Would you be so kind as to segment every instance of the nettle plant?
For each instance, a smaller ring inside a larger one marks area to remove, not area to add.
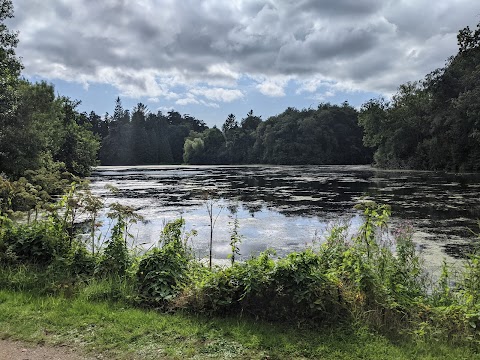
[[[124,276],[131,265],[133,260],[129,250],[129,241],[135,237],[130,232],[131,225],[144,220],[142,216],[136,213],[132,207],[118,203],[114,203],[109,206],[110,209],[107,216],[114,224],[111,230],[110,238],[105,241],[106,245],[103,250],[98,267],[97,272],[103,275],[115,275]]]
[[[195,231],[185,233],[184,228],[185,222],[183,218],[172,221],[166,224],[160,236],[159,247],[155,248],[147,253],[140,262],[137,273],[138,294],[141,302],[155,306],[164,307],[179,294],[181,290],[189,281],[189,264],[193,259],[193,254],[188,244],[191,238],[196,235]]]

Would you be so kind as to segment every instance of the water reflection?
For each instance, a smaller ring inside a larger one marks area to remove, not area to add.
[[[312,240],[316,233],[323,232],[329,221],[338,218],[358,222],[353,206],[362,198],[392,205],[393,221],[410,220],[418,230],[416,235],[424,248],[437,247],[452,254],[459,254],[474,237],[469,229],[478,230],[476,222],[480,215],[480,176],[476,174],[450,174],[430,172],[377,170],[367,166],[156,166],[152,167],[100,167],[92,175],[92,187],[94,192],[113,201],[114,197],[137,208],[151,222],[146,228],[138,229],[140,236],[147,237],[164,221],[183,215],[188,225],[199,230],[198,251],[202,254],[206,245],[203,232],[208,225],[204,204],[205,198],[215,199],[225,208],[215,231],[218,242],[217,257],[223,256],[229,239],[228,223],[235,210],[240,220],[241,233],[246,240],[242,245],[243,254],[259,251],[272,246],[282,252],[300,248]],[[119,192],[113,195],[103,188],[106,183],[119,187]]]

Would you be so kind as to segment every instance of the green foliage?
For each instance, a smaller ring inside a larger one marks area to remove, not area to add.
[[[127,269],[131,266],[132,260],[124,237],[126,236],[125,229],[125,223],[120,217],[112,229],[111,236],[107,243],[107,244],[102,253],[97,269],[97,273],[102,276],[122,276],[126,275]]]
[[[225,138],[221,131],[214,126],[213,128],[205,130],[200,134],[192,132],[189,138],[185,140],[183,160],[188,164],[220,164],[225,163],[225,159],[226,143]]]
[[[380,167],[457,171],[478,171],[480,167],[480,124],[479,120],[480,76],[480,66],[479,25],[475,31],[465,28],[458,33],[459,52],[449,60],[445,67],[434,71],[426,76],[423,82],[402,84],[390,103],[380,100],[372,100],[363,105],[358,121],[364,130],[364,144],[375,149],[375,163]]]
[[[141,302],[155,306],[164,306],[176,296],[187,281],[188,277],[187,275],[188,265],[190,258],[187,247],[188,237],[182,240],[182,229],[184,225],[184,220],[180,219],[166,224],[162,233],[160,241],[163,247],[157,248],[146,254],[140,262],[137,273],[138,294]]]
[[[115,222],[115,224],[112,230],[112,239],[115,238],[123,239],[126,247],[128,244],[128,240],[133,238],[133,235],[128,231],[131,225],[144,220],[142,216],[136,213],[134,209],[127,205],[123,205],[117,202],[109,205],[109,209],[110,209],[107,215],[108,218]]]
[[[339,320],[336,316],[341,313],[340,308],[336,307],[337,297],[335,284],[323,274],[318,255],[310,251],[299,253],[292,253],[287,258],[273,261],[268,252],[264,253],[243,263],[236,263],[230,268],[216,271],[207,277],[201,287],[201,296],[195,297],[193,305],[196,310],[217,313],[226,313],[239,312],[272,320],[291,320],[315,322],[328,317],[328,321]]]
[[[201,138],[197,138],[191,139],[185,139],[183,158],[184,163],[191,164],[195,164],[202,163],[201,159],[204,149],[204,142]]]
[[[207,128],[204,122],[187,115],[181,115],[177,112],[172,111],[165,115],[160,112],[156,114],[150,113],[146,107],[140,103],[134,108],[131,117],[129,111],[123,109],[120,98],[117,98],[113,117],[106,116],[104,120],[100,123],[96,117],[91,118],[91,125],[99,127],[99,123],[106,129],[96,132],[103,137],[99,155],[102,165],[148,164],[161,164],[182,163],[186,138],[190,132],[201,132]]]
[[[360,164],[369,163],[371,159],[370,152],[362,146],[362,132],[357,123],[357,111],[347,103],[340,105],[320,104],[317,109],[305,109],[300,111],[293,108],[289,108],[281,114],[270,118],[259,126],[257,130],[257,139],[255,145],[255,150],[259,163],[288,164]]]
[[[377,233],[385,230],[390,214],[390,207],[387,205],[380,205],[380,206],[373,202],[369,202],[365,203],[361,203],[354,208],[363,210],[364,222],[361,226],[358,235],[355,240],[359,245],[365,247],[367,257],[369,258],[373,255],[372,251],[372,247],[378,247],[377,240],[382,234]]]
[[[82,277],[91,277],[94,273],[96,262],[95,258],[92,253],[88,251],[83,243],[76,241],[69,250],[67,254],[66,261],[67,269],[70,276],[75,278]]]
[[[268,252],[241,263],[236,262],[226,269],[218,269],[206,274],[183,293],[188,304],[184,308],[193,308],[196,312],[219,313],[240,313],[271,320],[285,320],[314,325],[321,323],[332,323],[351,321],[390,331],[396,331],[409,325],[403,320],[415,313],[417,303],[427,296],[423,270],[411,238],[412,232],[410,227],[400,228],[394,232],[392,241],[386,226],[390,212],[390,207],[367,203],[362,206],[365,222],[354,237],[348,238],[347,226],[340,225],[331,229],[330,234],[317,252],[311,249],[290,254],[285,258],[273,260]],[[392,242],[397,244],[397,255],[392,252]]]
[[[103,252],[99,265],[99,273],[106,275],[119,275],[121,276],[125,274],[131,263],[131,260],[129,255],[128,250],[124,243],[123,239],[113,235]]]
[[[162,306],[174,298],[183,282],[186,278],[187,263],[187,259],[179,253],[173,243],[169,243],[160,249],[155,249],[150,253],[140,262],[138,272],[137,270],[138,290],[141,302],[157,306]]]
[[[16,89],[21,71],[23,67],[15,53],[15,49],[18,43],[18,38],[17,33],[9,31],[4,21],[13,17],[13,5],[11,0],[2,0],[0,3],[0,130],[0,163],[3,163],[3,146],[8,139],[8,134],[5,130],[5,126],[11,122],[12,116],[16,109],[16,105],[17,98]]]
[[[40,189],[44,193],[48,200],[53,196],[62,195],[72,182],[77,181],[78,183],[79,179],[67,171],[63,163],[54,161],[51,153],[44,153],[40,155],[40,167],[35,170],[26,170],[24,174],[27,180],[32,184]]]
[[[76,175],[85,176],[89,174],[91,166],[96,165],[96,156],[99,145],[98,139],[81,122],[81,115],[74,110],[78,103],[63,97],[55,97],[53,86],[43,82],[33,84],[25,80],[20,79],[21,64],[14,51],[18,42],[17,33],[9,31],[5,23],[6,19],[13,17],[13,6],[11,0],[2,0],[0,4],[0,134],[0,172],[15,180],[25,175],[26,170],[41,172],[45,159],[50,159],[63,165],[67,171]]]
[[[44,82],[33,84],[23,80],[17,83],[18,104],[14,113],[10,116],[12,120],[2,126],[3,130],[1,135],[5,137],[0,146],[1,161],[0,170],[15,179],[25,174],[26,171],[42,173],[42,167],[47,166],[61,168],[75,175],[84,176],[89,175],[91,166],[95,166],[99,142],[83,121],[83,115],[74,110],[79,103],[64,97],[55,97],[53,86]],[[57,164],[52,166],[51,161]]]
[[[360,164],[371,163],[373,153],[362,145],[362,130],[357,123],[358,112],[347,103],[340,105],[320,104],[317,109],[308,109],[300,110],[289,108],[284,112],[265,121],[251,111],[238,123],[234,115],[230,114],[223,125],[221,131],[215,127],[209,129],[203,122],[189,116],[172,111],[165,115],[161,113],[146,115],[138,111],[138,104],[132,117],[122,107],[118,98],[114,116],[105,121],[109,134],[103,138],[100,156],[102,164],[109,165],[178,163],[183,162],[189,164],[235,164],[258,163],[283,164]]]
[[[35,222],[31,224],[11,224],[2,229],[2,241],[6,254],[11,254],[10,257],[15,259],[18,263],[25,263],[36,264],[42,266],[47,266],[58,256],[62,256],[68,252],[65,235],[61,228],[53,221],[49,220],[39,222]]]
[[[135,259],[128,249],[128,225],[137,220],[133,209],[116,204],[110,207],[110,217],[115,221],[106,247],[96,256],[76,237],[71,238],[67,230],[69,222],[62,218],[66,213],[69,220],[76,205],[80,211],[90,205],[94,207],[88,211],[98,213],[100,204],[86,202],[76,195],[76,187],[72,186],[71,191],[62,201],[65,207],[57,216],[29,223],[17,224],[5,215],[0,215],[0,288],[74,297],[78,296],[89,301],[120,301],[125,303],[146,305],[170,311],[180,309],[206,315],[237,315],[312,327],[353,323],[355,328],[366,328],[390,335],[406,334],[415,336],[420,341],[446,340],[456,344],[477,344],[480,340],[480,301],[478,281],[480,277],[480,262],[477,253],[472,254],[461,277],[456,277],[454,272],[446,263],[435,287],[429,287],[422,263],[412,242],[413,228],[407,224],[390,230],[388,226],[390,207],[369,202],[359,205],[364,221],[357,234],[349,235],[347,226],[341,223],[331,229],[324,243],[317,248],[292,253],[283,258],[274,258],[271,252],[264,252],[243,262],[235,261],[228,267],[210,269],[195,260],[189,247],[190,234],[184,234],[184,220],[180,219],[166,224],[159,240],[160,246]],[[238,223],[234,224],[232,239],[232,252],[238,253]]]
[[[60,97],[57,101],[60,108],[62,121],[61,139],[58,151],[53,154],[54,159],[65,164],[67,171],[77,176],[84,177],[90,174],[91,167],[97,165],[97,155],[100,145],[99,140],[91,131],[85,121],[85,114],[80,114],[76,111],[76,107],[80,104],[80,101],[74,101],[66,97]]]
[[[462,284],[463,288],[462,295],[467,305],[474,306],[480,306],[480,255],[476,252],[471,254],[467,260],[464,271]]]

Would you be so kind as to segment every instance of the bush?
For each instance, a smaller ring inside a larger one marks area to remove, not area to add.
[[[368,204],[364,209],[365,222],[356,236],[349,238],[345,226],[339,226],[332,229],[326,241],[317,252],[310,249],[300,252],[291,253],[287,257],[274,261],[268,252],[226,269],[217,269],[196,283],[190,291],[190,306],[197,311],[222,314],[229,313],[243,313],[270,320],[283,320],[314,323],[334,323],[348,320],[371,325],[377,328],[387,326],[391,328],[412,311],[419,298],[426,295],[419,259],[412,244],[410,227],[394,234],[397,242],[397,256],[392,251],[392,244],[384,238],[389,234],[384,229],[389,213],[389,208]]]
[[[168,244],[160,249],[155,249],[143,258],[139,265],[137,273],[138,292],[141,302],[157,306],[164,306],[169,301],[173,299],[179,292],[180,288],[184,283],[187,278],[186,274],[188,266],[187,259],[177,250],[173,244]]]
[[[188,236],[182,240],[182,229],[184,225],[184,219],[179,219],[165,225],[160,241],[163,246],[159,249],[153,249],[150,253],[146,254],[140,262],[137,274],[138,294],[141,302],[151,305],[163,307],[179,293],[181,288],[185,285],[188,279],[187,273],[190,256],[187,247]]]
[[[98,265],[96,269],[96,274],[102,277],[115,276],[122,276],[126,275],[127,270],[130,266],[132,262],[128,249],[123,239],[116,237],[112,237],[108,242],[106,247],[103,252],[100,258]]]
[[[9,253],[8,259],[19,263],[34,264],[42,266],[47,266],[57,257],[63,257],[68,251],[69,247],[65,237],[65,233],[58,227],[56,223],[50,220],[40,221],[29,224],[18,224],[6,226],[2,232],[2,240],[5,253]]]
[[[57,256],[48,267],[47,269],[52,279],[64,279],[65,282],[69,279],[74,282],[87,279],[93,276],[96,264],[96,261],[92,254],[86,249],[85,244],[75,240],[67,253],[63,256]]]
[[[96,260],[92,253],[88,251],[83,243],[78,242],[74,242],[67,256],[67,263],[70,275],[74,277],[83,277],[87,278],[91,277],[94,273],[95,268],[96,264]]]
[[[125,225],[122,221],[118,220],[114,227],[113,226],[111,237],[107,243],[107,245],[103,252],[96,270],[96,274],[104,277],[113,276],[124,276],[131,264],[132,260],[127,247],[126,240],[124,239]]]
[[[309,321],[311,324],[325,321],[334,322],[346,316],[345,311],[339,297],[339,290],[335,280],[331,278],[322,265],[320,256],[309,249],[303,252],[292,253],[286,258],[275,261],[271,259],[269,252],[264,252],[257,257],[248,260],[244,263],[238,263],[229,268],[217,270],[207,277],[201,287],[200,292],[194,299],[193,307],[197,310],[213,313],[225,314],[230,313],[242,313],[270,320],[293,320],[299,322]]]

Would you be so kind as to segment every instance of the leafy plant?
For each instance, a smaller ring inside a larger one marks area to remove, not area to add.
[[[106,245],[100,258],[96,273],[102,276],[114,276],[112,275],[124,276],[132,261],[124,239],[124,226],[123,222],[117,222],[112,229],[111,236]]]
[[[166,306],[178,294],[189,278],[187,273],[189,261],[191,260],[191,255],[187,247],[189,234],[182,238],[182,230],[184,226],[184,219],[179,219],[166,224],[160,237],[160,242],[161,248],[156,248],[146,254],[139,264],[136,276],[137,280],[139,297],[141,302],[155,306]]]
[[[6,227],[2,233],[4,247],[15,256],[18,262],[25,263],[29,263],[41,265],[47,265],[51,263],[55,257],[62,256],[68,252],[68,248],[65,237],[65,233],[57,225],[54,221],[48,219],[41,222],[35,222],[31,224],[17,224]]]
[[[103,201],[98,197],[93,195],[90,190],[86,190],[83,195],[82,204],[85,210],[89,214],[90,230],[90,239],[91,243],[92,255],[95,256],[96,244],[96,235],[95,237],[96,228],[102,224],[97,223],[97,218],[104,205]]]
[[[132,207],[115,202],[109,206],[110,209],[107,215],[108,218],[115,222],[114,228],[112,230],[112,238],[114,237],[113,232],[115,232],[115,236],[123,237],[124,243],[127,247],[129,238],[133,238],[133,235],[128,231],[131,225],[144,220],[142,216],[135,212],[136,211]]]

